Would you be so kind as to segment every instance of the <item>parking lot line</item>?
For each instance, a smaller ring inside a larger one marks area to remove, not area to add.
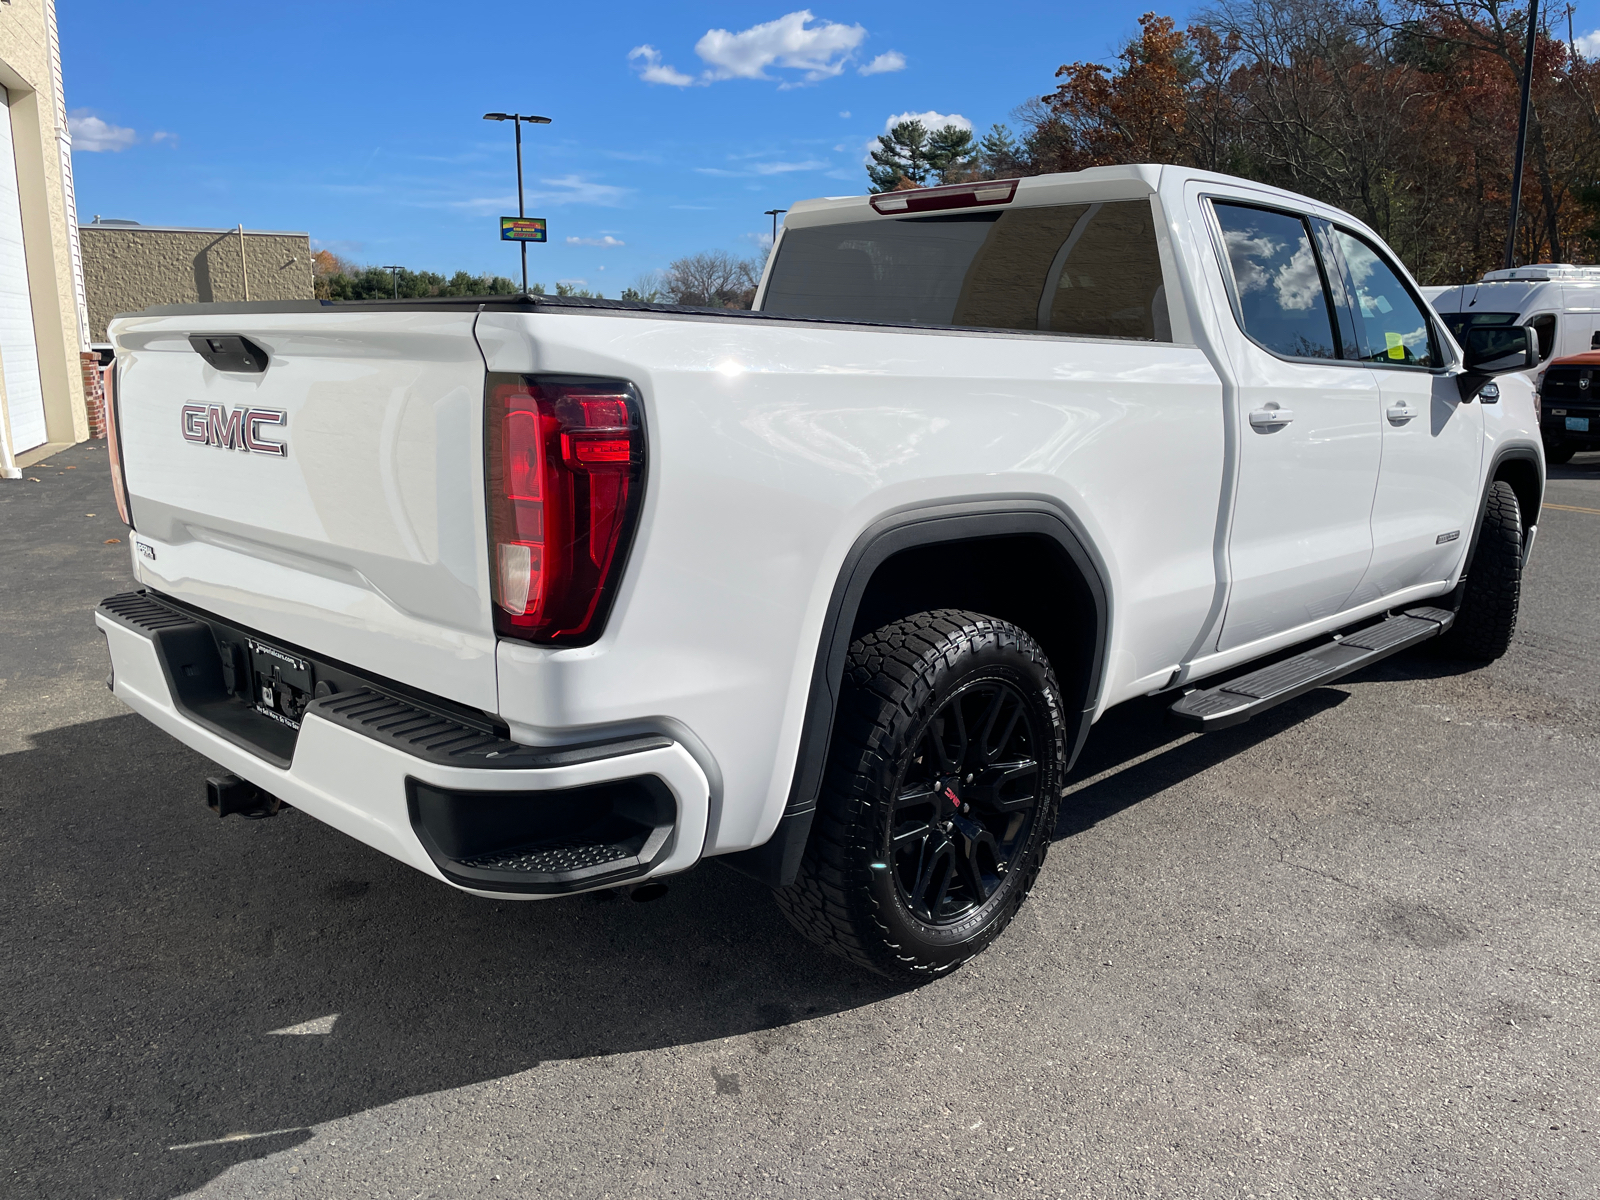
[[[1600,509],[1564,505],[1546,502],[1542,506],[1543,508],[1582,513],[1594,515],[1600,515]]]

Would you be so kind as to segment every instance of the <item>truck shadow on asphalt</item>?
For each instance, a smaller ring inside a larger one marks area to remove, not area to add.
[[[1136,699],[1113,708],[1095,725],[1070,776],[1056,832],[1057,840],[1071,837],[1160,792],[1193,777],[1344,703],[1349,697],[1342,687],[1369,682],[1443,678],[1479,670],[1483,665],[1434,656],[1424,647],[1380,661],[1327,687],[1319,688],[1270,710],[1241,725],[1197,737],[1168,720],[1166,712],[1178,693]]]
[[[551,903],[487,902],[449,889],[297,812],[264,821],[219,820],[203,807],[203,779],[216,768],[131,714],[44,733],[29,750],[0,758],[0,833],[11,859],[0,894],[8,982],[0,993],[0,1076],[11,1196],[172,1197],[201,1186],[236,1163],[284,1150],[310,1137],[312,1126],[404,1099],[514,1074],[556,1060],[595,1058],[761,1032],[771,1051],[800,1036],[800,1023],[882,1000],[902,990],[815,950],[785,923],[762,886],[727,869],[699,869],[677,880],[666,897],[648,904],[584,896]],[[329,1032],[273,1034],[311,1021]]]
[[[0,835],[12,854],[0,897],[9,978],[0,1000],[0,1050],[13,1196],[109,1195],[166,1199],[200,1187],[235,1164],[295,1147],[320,1124],[406,1099],[531,1070],[546,1062],[612,1056],[759,1032],[771,1050],[804,1036],[803,1022],[882,1001],[903,990],[816,951],[785,923],[760,885],[728,870],[706,867],[679,878],[665,898],[649,904],[584,896],[553,903],[488,902],[455,892],[297,812],[262,822],[220,821],[203,807],[203,779],[216,768],[131,714],[38,735],[32,749],[0,758]],[[1341,703],[1346,694],[1323,688],[1232,730],[1191,740],[1162,720],[1169,696],[1114,709],[1094,730],[1072,780],[1095,780],[1068,795],[1058,835],[1065,838]]]

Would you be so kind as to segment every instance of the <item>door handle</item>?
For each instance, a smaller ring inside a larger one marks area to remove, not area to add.
[[[1387,409],[1387,416],[1390,421],[1400,422],[1410,420],[1418,415],[1418,410],[1408,405],[1402,404],[1394,404]]]
[[[1252,411],[1249,415],[1249,423],[1256,428],[1269,428],[1289,424],[1294,418],[1294,413],[1290,410],[1278,408],[1267,408]]]

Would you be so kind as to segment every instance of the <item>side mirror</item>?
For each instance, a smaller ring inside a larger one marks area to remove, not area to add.
[[[1499,399],[1498,386],[1488,382],[1493,375],[1536,368],[1539,361],[1537,332],[1530,326],[1481,326],[1468,329],[1465,336],[1463,370],[1456,378],[1462,402],[1469,402],[1480,395],[1484,403],[1491,403]]]
[[[1536,332],[1529,326],[1479,326],[1468,329],[1464,349],[1464,368],[1470,375],[1489,376],[1506,372],[1527,370],[1538,366],[1538,340]]]

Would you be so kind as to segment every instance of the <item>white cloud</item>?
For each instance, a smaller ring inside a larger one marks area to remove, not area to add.
[[[757,175],[773,175],[801,171],[811,171],[823,169],[833,165],[827,161],[817,160],[807,160],[798,162],[765,162],[752,164],[751,168]]]
[[[732,79],[781,80],[780,90],[837,77],[852,63],[868,32],[861,24],[845,24],[816,18],[808,8],[735,32],[719,28],[709,29],[695,44],[695,52],[707,66],[697,78],[663,62],[662,53],[649,43],[635,46],[627,56],[643,81],[681,88]],[[906,59],[899,51],[889,50],[857,68],[863,76],[905,69]],[[768,74],[770,68],[800,72],[799,79]]]
[[[609,235],[605,235],[599,238],[589,238],[570,236],[565,239],[566,244],[606,248],[624,246],[625,242]]]
[[[890,116],[886,119],[883,132],[888,133],[895,125],[912,120],[919,121],[929,132],[951,125],[970,132],[973,127],[970,120],[959,114],[943,114],[931,110],[923,112],[905,112]]]
[[[795,172],[824,170],[832,165],[829,161],[811,159],[806,161],[790,162],[778,161],[754,162],[741,169],[705,168],[695,168],[697,173],[723,177],[746,177],[752,175],[764,176],[779,175]]]
[[[852,116],[850,111],[840,111],[839,116],[843,119],[848,119]]]
[[[621,204],[633,189],[593,182],[576,174],[556,178],[540,180],[527,194],[528,204],[541,203],[552,206],[573,203],[612,207]],[[516,194],[476,197],[448,202],[450,207],[480,212],[496,212],[502,215],[509,213],[516,205]]]
[[[1579,36],[1575,39],[1576,48],[1582,55],[1588,58],[1595,58],[1600,57],[1600,28],[1587,34]]]
[[[530,201],[541,200],[553,204],[582,203],[606,206],[614,206],[620,203],[631,189],[593,182],[577,175],[569,175],[557,178],[541,180],[544,190],[535,190],[529,194]]]
[[[151,136],[150,140],[152,144],[168,143],[175,146],[179,140],[179,136],[169,131],[156,130]]]
[[[868,32],[860,25],[847,25],[826,21],[813,25],[814,15],[807,8],[733,34],[725,29],[710,29],[695,45],[696,54],[711,66],[705,77],[716,80],[737,78],[771,79],[766,69],[773,66],[802,71],[804,82],[814,82],[839,75]]]
[[[69,115],[69,129],[75,150],[90,152],[112,151],[116,153],[137,143],[138,137],[135,130],[110,124],[85,109],[79,109]]]
[[[695,82],[694,78],[678,71],[674,67],[661,63],[661,53],[649,44],[634,47],[628,54],[628,62],[637,64],[641,79],[649,83],[683,87],[692,86]]]
[[[904,55],[897,51],[891,50],[877,56],[870,62],[858,68],[860,75],[870,75],[893,72],[902,70],[908,65]]]

